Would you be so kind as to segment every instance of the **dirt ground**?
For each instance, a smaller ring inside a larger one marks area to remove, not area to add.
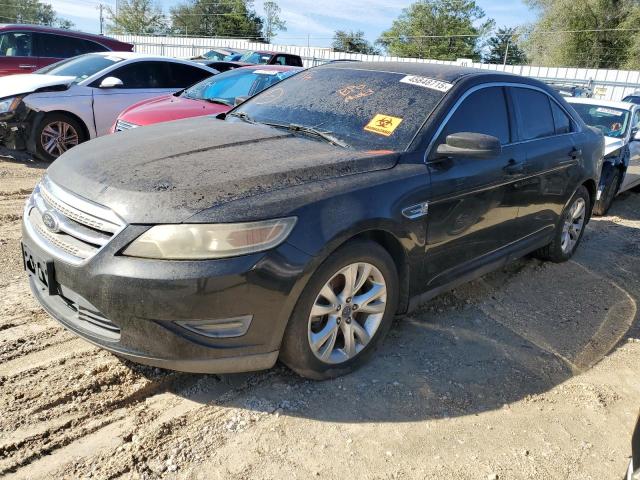
[[[627,465],[631,430],[640,405],[640,329],[636,304],[640,293],[640,194],[625,194],[617,199],[610,216],[592,221],[575,260],[558,266],[527,258],[431,301],[396,325],[374,361],[353,375],[322,383],[306,382],[283,367],[256,374],[229,377],[183,374],[125,363],[69,333],[48,317],[30,296],[19,253],[21,209],[30,191],[43,172],[44,164],[1,157],[0,166],[0,478],[36,478],[351,479],[620,479]]]

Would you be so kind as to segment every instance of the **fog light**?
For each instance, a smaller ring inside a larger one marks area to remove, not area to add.
[[[175,322],[179,325],[188,330],[201,335],[212,338],[230,338],[243,336],[249,329],[253,316],[251,315],[230,318],[213,320],[201,320],[183,321]]]

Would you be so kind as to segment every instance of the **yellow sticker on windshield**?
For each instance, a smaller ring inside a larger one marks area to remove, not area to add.
[[[402,118],[395,117],[387,115],[378,114],[363,128],[367,131],[375,133],[386,136],[391,136],[403,120]]]

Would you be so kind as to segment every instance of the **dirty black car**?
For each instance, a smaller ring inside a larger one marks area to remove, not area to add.
[[[558,263],[574,255],[592,211],[603,147],[603,135],[587,127],[556,92],[533,79],[450,66],[388,63],[336,63],[314,68],[274,86],[232,110],[223,120],[209,117],[169,122],[91,141],[65,154],[51,166],[27,203],[23,224],[23,255],[34,295],[54,318],[87,340],[134,361],[183,371],[223,373],[267,369],[280,360],[303,376],[320,379],[347,373],[363,363],[378,347],[396,315],[404,314],[426,299],[531,252]]]

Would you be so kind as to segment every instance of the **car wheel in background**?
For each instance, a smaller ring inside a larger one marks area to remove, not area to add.
[[[602,216],[606,214],[611,206],[616,195],[619,187],[621,173],[620,169],[616,167],[612,167],[612,171],[610,171],[604,188],[602,193],[600,199],[595,202],[593,210],[593,214],[597,216]]]
[[[336,377],[349,373],[364,363],[375,350],[389,330],[397,309],[399,292],[398,274],[393,260],[387,251],[378,244],[371,242],[358,241],[346,245],[331,255],[316,271],[300,296],[284,335],[280,358],[287,366],[302,376],[318,380]]]
[[[585,186],[581,185],[575,193],[565,208],[561,215],[560,221],[556,228],[553,241],[549,244],[536,252],[537,257],[559,263],[569,260],[574,254],[582,239],[585,227],[589,217],[591,202],[590,195]]]
[[[35,129],[34,133],[34,137],[36,152],[36,156],[42,160],[52,162],[66,151],[87,140],[82,126],[77,120],[70,116],[62,113],[46,114]]]

